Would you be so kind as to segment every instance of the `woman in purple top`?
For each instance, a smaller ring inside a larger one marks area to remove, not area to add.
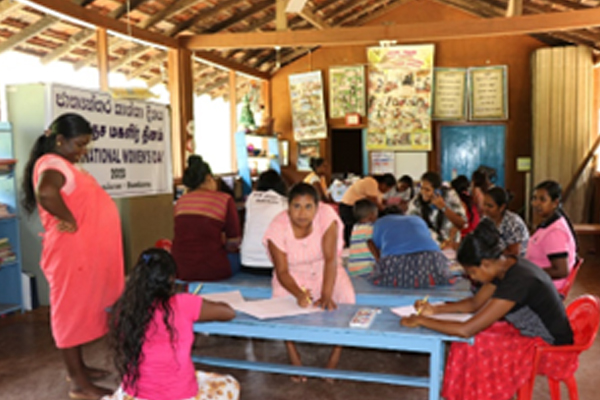
[[[549,180],[538,184],[535,188],[531,203],[533,209],[543,220],[530,239],[525,257],[530,261],[543,269],[552,278],[557,289],[561,289],[576,261],[577,245],[575,233],[570,221],[561,206],[561,187],[557,182]]]

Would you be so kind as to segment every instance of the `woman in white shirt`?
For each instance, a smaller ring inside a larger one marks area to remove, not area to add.
[[[241,244],[241,255],[242,271],[261,274],[271,274],[273,265],[262,243],[263,236],[274,217],[284,210],[287,210],[288,203],[287,198],[287,187],[279,174],[274,170],[268,170],[260,174],[255,189],[248,197],[245,205],[246,213],[242,243]]]
[[[303,180],[303,182],[314,186],[318,193],[321,201],[327,202],[330,201],[330,198],[327,185],[325,176],[327,169],[327,164],[325,158],[310,158],[310,165],[312,172],[307,175]]]

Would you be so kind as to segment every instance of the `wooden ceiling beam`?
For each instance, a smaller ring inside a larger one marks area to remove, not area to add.
[[[594,9],[538,15],[528,15],[509,18],[493,18],[469,21],[468,25],[462,20],[454,20],[381,26],[367,26],[348,28],[333,28],[325,31],[311,30],[264,32],[237,34],[233,33],[187,36],[180,38],[179,44],[191,50],[203,49],[246,48],[319,46],[364,45],[376,43],[382,40],[394,39],[401,43],[405,43],[479,37],[497,37],[536,33],[581,29],[600,25],[600,7]]]
[[[162,74],[158,74],[157,76],[153,78],[146,81],[147,86],[149,89],[155,86],[160,83],[164,83],[163,79]]]
[[[362,19],[363,15],[365,19],[369,18],[370,19],[374,18],[373,14],[369,14],[375,9],[383,7],[378,14],[376,11],[377,16],[381,14],[381,11],[388,12],[386,2],[385,0],[376,2],[361,8],[356,12],[352,12],[345,16],[342,20],[336,21],[335,26],[342,26],[346,25],[352,21],[356,21],[351,25],[362,25]],[[361,22],[355,22],[360,20]]]
[[[128,51],[124,54],[117,60],[109,64],[109,68],[111,71],[115,71],[130,62],[136,59],[144,54],[150,50],[149,46],[140,45],[133,49]]]
[[[199,13],[187,20],[177,25],[168,32],[166,36],[174,37],[180,33],[185,31],[191,28],[203,20],[211,18],[215,16],[222,11],[240,2],[240,0],[220,0],[217,5],[209,9]]]
[[[583,4],[582,2],[578,2],[566,0],[540,0],[547,4],[549,6],[554,6],[558,5],[564,8],[574,10],[582,10],[587,9],[594,8],[594,6]],[[530,0],[529,3],[533,3]]]
[[[270,75],[255,69],[218,55],[212,52],[206,51],[195,51],[194,53],[197,57],[210,63],[216,64],[221,66],[225,68],[231,69],[254,77],[259,79],[268,80],[270,79]]]
[[[144,29],[148,28],[154,25],[163,20],[166,20],[176,14],[184,11],[192,7],[198,3],[205,0],[179,0],[175,1],[165,8],[139,23],[139,26]]]
[[[298,13],[300,16],[316,28],[322,30],[331,28],[332,26],[322,18],[317,15],[305,7],[305,8]]]
[[[523,14],[523,0],[508,0],[508,4],[506,12],[506,17],[511,17],[518,16]]]
[[[84,58],[76,63],[75,62],[74,68],[76,72],[87,66],[95,62],[97,58],[95,50],[88,55]],[[123,44],[124,40],[119,37],[111,36],[113,37],[109,37],[108,52],[114,50],[116,46]]]
[[[15,0],[4,0],[0,2],[0,16],[4,16],[9,14],[19,8],[23,5]]]
[[[158,66],[159,66],[167,60],[168,55],[165,51],[161,53],[154,56],[150,59],[144,62],[144,65],[137,69],[132,71],[127,75],[128,79],[132,79],[137,77],[145,73]]]
[[[43,17],[36,22],[19,31],[18,33],[14,34],[9,38],[0,43],[0,54],[10,50],[19,44],[38,34],[40,32],[46,29],[51,25],[58,21],[58,18],[49,16],[45,16],[47,17]]]
[[[95,11],[80,6],[70,1],[42,0],[30,0],[31,2],[78,20],[113,31],[126,35],[131,31],[132,36],[142,40],[157,44],[171,48],[176,48],[178,45],[177,41],[172,38],[143,29],[136,26],[129,26],[127,24],[109,16],[104,16]]]
[[[288,30],[288,22],[286,9],[289,0],[275,0],[276,6],[275,25],[275,29],[279,31]]]
[[[217,32],[225,30],[231,27],[249,17],[255,14],[266,10],[274,5],[273,0],[264,0],[259,2],[240,12],[236,12],[232,17],[214,25],[205,31],[207,32]]]

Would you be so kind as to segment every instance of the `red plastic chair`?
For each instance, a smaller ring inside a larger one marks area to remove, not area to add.
[[[166,251],[171,252],[172,245],[172,241],[170,239],[162,238],[164,239],[160,239],[155,243],[154,247],[166,250]]]
[[[553,355],[556,354],[556,358],[560,357],[561,353],[571,353],[575,352],[578,354],[590,348],[595,340],[598,330],[600,322],[600,297],[589,295],[584,295],[579,297],[569,304],[567,308],[567,313],[574,335],[574,345],[559,346],[543,345],[536,348],[532,373],[529,382],[524,385],[519,391],[518,396],[518,400],[531,400],[536,374],[537,376],[541,357],[544,356],[546,361],[552,362]],[[577,385],[574,374],[563,380],[568,388],[570,400],[579,400]],[[560,381],[552,378],[548,377],[548,382],[552,400],[560,400],[561,396],[560,391]]]
[[[566,299],[568,294],[569,293],[572,286],[575,281],[577,274],[584,260],[583,259],[578,257],[577,260],[576,264],[570,272],[565,283],[562,288],[558,291],[560,295],[561,295],[563,299]]]

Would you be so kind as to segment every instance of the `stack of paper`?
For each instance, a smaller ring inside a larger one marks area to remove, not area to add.
[[[298,306],[295,298],[290,296],[250,301],[245,301],[243,297],[239,291],[225,292],[202,295],[203,298],[208,300],[225,302],[237,311],[243,312],[252,316],[258,319],[265,319],[278,318],[313,313],[322,311],[322,308],[310,306],[305,308]]]
[[[430,318],[449,321],[464,322],[470,319],[474,314],[462,313],[446,313],[444,314],[436,314],[427,316]],[[401,317],[407,317],[411,315],[417,314],[417,310],[411,304],[410,306],[406,306],[391,308],[391,311],[395,314]]]

